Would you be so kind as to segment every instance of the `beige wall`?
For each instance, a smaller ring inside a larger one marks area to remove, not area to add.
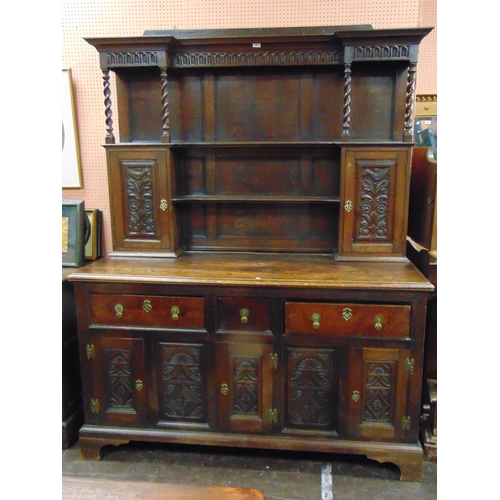
[[[72,68],[83,179],[83,189],[62,189],[62,197],[69,199],[83,199],[87,208],[98,208],[103,211],[104,225],[104,253],[109,253],[112,249],[105,152],[102,146],[105,133],[102,81],[97,52],[82,39],[85,37],[100,36],[140,35],[147,29],[170,29],[274,27],[352,24],[372,24],[374,28],[383,28],[437,26],[437,0],[297,0],[281,1],[255,0],[249,1],[224,0],[62,0],[62,68]],[[437,41],[437,28],[422,42],[418,69],[417,90],[418,94],[437,93],[436,49]]]

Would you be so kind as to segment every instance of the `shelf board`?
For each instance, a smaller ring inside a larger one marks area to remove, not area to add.
[[[171,198],[173,202],[196,202],[219,203],[340,203],[340,198],[335,196],[266,196],[264,195],[260,196],[212,195],[189,195],[187,196],[179,196]]]

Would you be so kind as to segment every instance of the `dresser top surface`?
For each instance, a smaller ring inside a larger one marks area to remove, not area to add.
[[[106,257],[76,271],[69,276],[70,281],[101,282],[183,284],[198,285],[231,286],[297,287],[343,289],[370,289],[432,291],[434,286],[409,262],[335,262],[332,257],[318,255],[314,256],[271,254],[230,254],[195,253],[183,254],[177,258],[144,258]]]

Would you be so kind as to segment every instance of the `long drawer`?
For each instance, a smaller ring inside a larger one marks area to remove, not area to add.
[[[90,294],[91,310],[91,323],[101,325],[140,327],[153,327],[173,329],[203,329],[205,324],[204,311],[204,297],[188,297],[141,295],[99,294]]]
[[[410,331],[410,316],[411,306],[344,303],[323,303],[287,302],[285,308],[285,334],[307,334],[346,335],[368,337],[397,338],[408,338]]]

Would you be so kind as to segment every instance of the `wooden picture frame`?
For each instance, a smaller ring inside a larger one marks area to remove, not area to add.
[[[96,260],[98,257],[98,215],[99,209],[85,209],[85,213],[88,219],[90,226],[90,234],[88,239],[85,245],[85,260]]]
[[[62,200],[62,267],[79,267],[83,265],[84,261],[84,227],[85,229],[84,215],[85,209],[83,200]]]
[[[83,187],[80,157],[80,152],[73,89],[71,69],[63,69],[62,72],[62,188],[79,188]]]

